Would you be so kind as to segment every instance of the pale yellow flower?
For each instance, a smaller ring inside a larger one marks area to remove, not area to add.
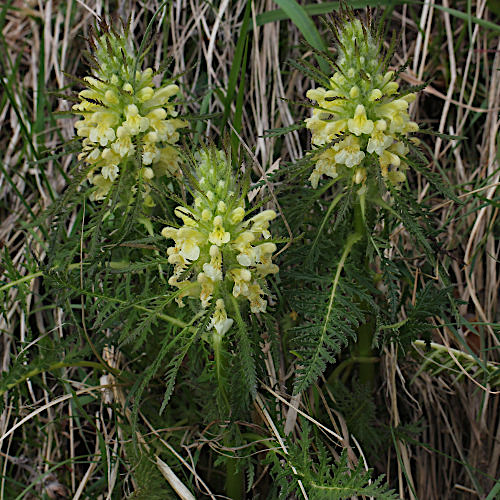
[[[253,313],[264,312],[266,311],[267,302],[263,298],[264,293],[259,284],[254,282],[248,286],[248,291],[246,296],[250,302],[250,306]]]
[[[219,298],[216,302],[216,308],[213,316],[210,323],[209,328],[213,328],[217,331],[218,335],[222,337],[231,327],[234,321],[233,319],[227,317],[227,313],[225,307],[224,300]]]
[[[230,271],[234,284],[232,294],[233,292],[234,297],[238,297],[240,294],[247,295],[248,291],[248,285],[251,280],[252,276],[251,272],[247,269],[242,268],[238,268]]]
[[[359,136],[362,134],[371,134],[374,126],[373,121],[368,119],[367,118],[365,107],[362,104],[358,104],[355,111],[353,118],[348,120],[348,125],[349,131],[353,133],[357,136]]]
[[[366,149],[368,153],[375,153],[379,156],[383,155],[384,150],[391,146],[395,139],[390,135],[383,134],[387,128],[387,124],[385,120],[376,120],[374,128],[369,139]]]
[[[309,179],[313,187],[313,188],[317,188],[318,183],[320,179],[324,174],[332,178],[338,177],[337,164],[335,158],[337,152],[332,148],[328,148],[316,157],[316,162],[315,167]]]
[[[339,142],[333,146],[333,150],[337,152],[335,155],[335,162],[338,164],[343,164],[350,168],[360,164],[365,157],[365,153],[361,151],[360,140],[349,134],[344,140]]]
[[[209,241],[215,245],[220,246],[224,244],[229,242],[231,236],[229,232],[225,231],[223,224],[223,218],[219,215],[213,219],[213,231],[209,235]]]

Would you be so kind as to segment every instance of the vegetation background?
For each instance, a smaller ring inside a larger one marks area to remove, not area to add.
[[[190,99],[189,112],[219,113],[197,132],[214,138],[221,133],[221,116],[226,116],[260,162],[264,173],[270,174],[286,161],[298,160],[309,147],[307,133],[296,131],[278,139],[264,136],[266,130],[288,126],[303,119],[307,111],[286,101],[302,101],[312,83],[286,62],[305,55],[300,39],[314,40],[315,33],[295,1],[252,0],[248,24],[243,22],[247,0],[224,0],[212,3],[202,0],[145,1],[13,0],[0,4],[0,302],[0,370],[7,373],[15,360],[34,357],[39,350],[48,349],[47,339],[69,339],[77,334],[67,311],[52,302],[38,266],[47,258],[47,234],[31,223],[64,191],[75,158],[58,149],[74,137],[74,119],[68,112],[71,103],[55,95],[75,87],[68,75],[84,76],[88,71],[81,57],[88,31],[97,16],[129,18],[138,44],[155,12],[164,5],[151,26],[157,38],[150,59],[158,67],[167,55],[173,58],[172,73],[183,73],[182,90]],[[464,138],[452,140],[427,135],[423,141],[434,171],[444,173],[466,203],[461,207],[433,196],[431,209],[448,224],[447,241],[440,241],[443,257],[450,257],[455,296],[463,301],[461,312],[472,324],[459,333],[492,374],[484,380],[473,359],[443,324],[434,334],[435,346],[430,353],[418,342],[411,357],[399,357],[394,349],[386,348],[382,362],[383,382],[377,398],[384,401],[395,429],[403,417],[412,421],[415,429],[392,435],[391,443],[368,463],[386,477],[402,498],[438,499],[483,498],[490,500],[500,497],[500,415],[499,400],[500,346],[498,302],[499,218],[500,3],[496,1],[349,1],[352,8],[377,7],[377,14],[402,36],[393,64],[410,63],[400,78],[411,85],[431,81],[412,107],[413,119],[424,127]],[[210,438],[208,429],[181,423],[176,427],[149,426],[149,431],[165,460],[155,463],[136,459],[128,439],[122,439],[121,422],[108,405],[111,397],[122,409],[121,415],[127,417],[126,387],[113,387],[113,375],[103,373],[98,366],[65,366],[63,352],[59,363],[24,375],[9,387],[15,395],[1,394],[5,404],[0,417],[0,498],[123,498],[135,492],[136,499],[154,483],[156,498],[174,498],[171,471],[200,498],[216,498],[206,482],[217,470],[216,465],[197,467],[200,454],[206,447],[224,453],[223,446]],[[301,411],[342,435],[346,447],[358,412],[367,411],[353,399],[351,416],[330,410],[330,395],[325,392],[318,404],[302,402]],[[286,393],[278,394],[269,388],[289,376],[279,367],[269,366],[269,377],[259,389],[260,416],[264,430],[267,417],[263,400],[277,408],[293,424],[297,415]],[[112,365],[140,375],[135,359],[126,359],[116,350],[99,353]],[[300,2],[321,32],[316,15],[334,10],[338,2]],[[268,469],[263,467],[247,496],[255,498]],[[417,177],[418,197],[424,201],[430,187],[424,178]],[[137,477],[148,477],[149,486],[138,486]]]

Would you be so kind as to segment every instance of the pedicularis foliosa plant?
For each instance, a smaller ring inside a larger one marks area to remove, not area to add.
[[[162,427],[214,422],[214,441],[227,447],[214,463],[226,462],[225,495],[235,499],[244,498],[244,471],[250,488],[258,462],[257,443],[267,442],[259,418],[250,412],[260,383],[273,365],[291,374],[283,389],[318,400],[318,380],[337,395],[338,411],[344,415],[352,432],[372,457],[383,443],[387,428],[375,426],[378,363],[384,346],[394,343],[403,353],[413,340],[430,335],[429,319],[451,305],[444,271],[435,257],[441,235],[427,207],[414,198],[412,189],[416,174],[425,175],[436,189],[456,199],[440,178],[429,173],[415,133],[422,132],[410,116],[409,105],[416,101],[418,88],[401,88],[398,81],[399,70],[390,66],[397,39],[384,50],[382,25],[375,32],[370,14],[364,22],[345,6],[333,21],[325,20],[334,50],[321,51],[309,46],[315,56],[331,65],[328,75],[306,60],[291,62],[316,84],[305,95],[303,119],[295,128],[304,128],[312,146],[304,158],[275,172],[267,181],[280,187],[277,198],[252,190],[252,162],[219,137],[212,137],[208,147],[194,142],[183,109],[182,92],[176,78],[145,67],[148,43],[135,47],[127,24],[118,31],[103,22],[89,42],[88,59],[92,72],[79,81],[82,86],[75,105],[78,165],[74,179],[54,213],[53,238],[47,280],[60,291],[59,299],[98,359],[106,345],[117,345],[141,376],[131,377],[126,369],[119,374],[132,407],[127,433],[135,440],[140,414]],[[349,469],[345,452],[333,467],[327,449],[302,421],[302,440],[265,444],[273,480],[266,485],[268,498],[283,497],[307,490],[310,498],[348,498],[359,495],[394,498],[380,480],[372,481],[362,465]],[[397,240],[402,233],[414,242],[404,255]],[[416,281],[408,262],[416,260],[420,275]],[[273,414],[278,434],[285,434],[278,414]],[[197,458],[206,466],[213,466],[212,457]],[[292,243],[279,257],[278,244]],[[286,228],[299,237],[285,240]],[[283,213],[277,218],[277,200]],[[235,461],[239,448],[246,451]]]
[[[394,36],[387,52],[383,45],[383,27],[379,24],[375,32],[370,13],[364,23],[345,5],[333,21],[325,20],[336,52],[322,52],[308,46],[316,56],[330,64],[331,74],[326,74],[305,59],[291,63],[317,84],[306,93],[309,115],[302,124],[310,132],[311,148],[303,161],[289,167],[289,173],[301,183],[292,196],[283,198],[284,207],[294,199],[285,213],[305,234],[287,255],[289,271],[281,278],[291,285],[288,301],[298,317],[290,331],[290,342],[299,355],[297,362],[299,369],[294,385],[297,393],[306,389],[328,369],[330,385],[353,379],[352,387],[366,386],[375,389],[377,366],[381,349],[387,342],[394,342],[404,351],[414,339],[430,334],[429,316],[440,314],[449,300],[445,273],[434,258],[439,233],[427,208],[412,196],[412,175],[419,173],[427,177],[437,189],[456,199],[443,181],[426,170],[426,158],[418,148],[420,141],[412,135],[420,129],[409,117],[409,104],[415,101],[420,87],[401,89],[396,77],[403,70],[389,67],[397,42]],[[427,282],[422,278],[414,291],[409,288],[409,270],[404,260],[415,255],[396,256],[394,252],[397,237],[393,231],[398,224],[414,241],[423,274],[433,278]],[[296,211],[297,198],[310,209],[305,215]],[[304,185],[307,177],[311,188]],[[337,363],[330,371],[329,363]]]

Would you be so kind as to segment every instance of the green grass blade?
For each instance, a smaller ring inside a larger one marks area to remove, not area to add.
[[[306,40],[314,47],[319,50],[326,50],[326,47],[319,33],[309,15],[303,6],[299,5],[296,0],[274,0],[298,28]],[[330,74],[330,67],[326,60],[318,57],[318,62],[323,72]]]
[[[319,15],[329,13],[339,8],[339,1],[334,2],[329,2],[305,5],[301,8],[310,16]],[[288,19],[290,17],[284,8],[266,12],[259,14],[256,18],[256,25],[262,25],[271,22],[279,21]],[[350,7],[354,9],[361,8],[368,6],[384,6],[398,4],[410,3],[410,1],[400,1],[374,0],[370,1],[364,0],[354,1],[349,3]]]
[[[238,134],[241,134],[243,109],[244,97],[245,84],[244,71],[242,71],[238,93],[236,102],[236,106],[234,118],[233,123],[234,128]],[[232,146],[235,156],[237,151],[239,141],[235,133],[232,131]],[[243,64],[242,69],[246,66],[247,61],[248,49],[248,38],[245,46],[243,58]]]
[[[243,57],[250,25],[251,2],[247,2],[241,27],[238,40],[236,45],[234,57],[229,75],[226,96],[224,102],[224,112],[221,125],[221,130],[223,129],[229,117],[231,104],[233,100],[237,84],[238,75],[241,69],[241,81],[244,81],[246,62],[242,62]]]
[[[490,492],[486,498],[486,500],[494,500],[496,497],[497,499],[499,494],[500,496],[500,480],[498,480],[495,485]]]

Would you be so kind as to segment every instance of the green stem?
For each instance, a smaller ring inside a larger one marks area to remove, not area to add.
[[[369,363],[373,364],[379,361],[379,357],[369,357],[355,356],[351,356],[340,363],[333,371],[330,375],[327,380],[328,384],[334,385],[335,381],[339,378],[341,373],[348,367],[356,363],[362,364]]]
[[[224,370],[222,358],[222,336],[219,335],[217,331],[214,330],[212,337],[212,343],[214,351],[214,355],[216,374],[219,390],[221,395],[224,408],[228,415],[230,411],[230,406],[224,384],[223,375],[223,370]]]
[[[0,292],[8,289],[24,282],[33,280],[34,279],[43,275],[43,271],[38,271],[40,272],[33,273],[25,276],[21,278],[6,284],[0,287]]]
[[[244,480],[243,471],[237,468],[236,458],[226,457],[226,477],[225,486],[226,496],[233,500],[242,500],[244,497]],[[214,351],[214,356],[216,375],[223,406],[223,413],[230,414],[230,404],[225,387],[223,375],[224,371],[222,352],[222,336],[218,332],[214,330],[212,336],[212,343]],[[232,446],[231,439],[227,429],[224,436],[224,445],[229,448]]]
[[[236,458],[229,458],[229,456],[226,460],[226,479],[225,484],[226,496],[234,500],[242,500],[244,497],[244,477],[242,469],[237,469]],[[230,441],[227,435],[224,440],[226,446],[230,445]]]
[[[374,358],[374,352],[372,348],[374,326],[374,319],[370,316],[365,323],[359,327],[358,334],[358,341],[357,345],[360,359]],[[372,361],[371,363],[359,363],[359,382],[372,388],[373,388],[375,379],[375,365]]]
[[[375,322],[373,317],[367,316],[364,324],[359,326],[357,334],[358,339],[356,346],[356,351],[359,358],[364,359],[374,358],[374,352],[372,347]],[[360,269],[365,269],[370,272],[368,263],[366,260],[366,251],[368,232],[367,234],[365,211],[366,207],[365,203],[366,201],[364,197],[360,197],[356,202],[354,208],[354,226],[356,231],[360,234],[365,250],[362,254],[360,265]],[[373,388],[375,379],[375,363],[359,363],[359,382]]]

